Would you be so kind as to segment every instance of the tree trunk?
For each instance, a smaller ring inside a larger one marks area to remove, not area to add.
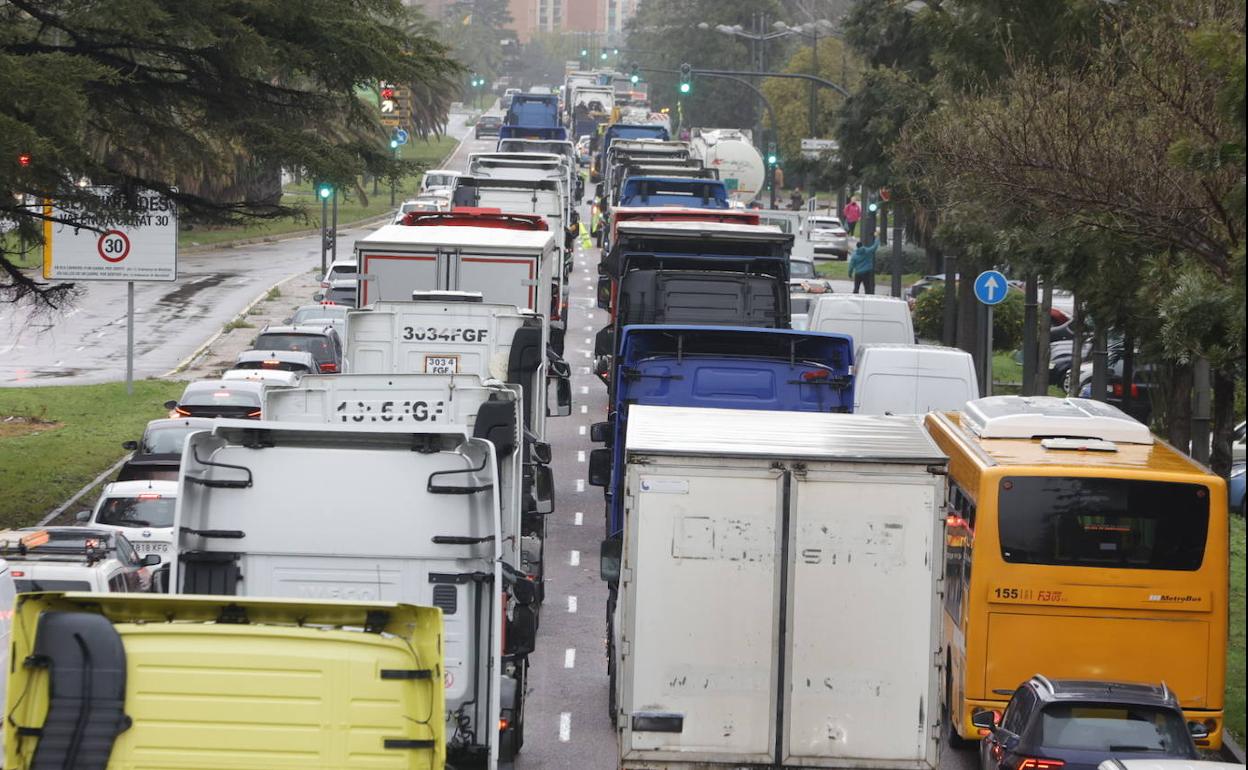
[[[1224,478],[1229,477],[1232,460],[1232,442],[1233,430],[1236,422],[1235,405],[1235,374],[1233,370],[1220,368],[1213,371],[1213,413],[1212,450],[1210,460],[1210,466],[1215,473]]]
[[[1134,334],[1129,330],[1124,332],[1123,340],[1122,403],[1122,410],[1130,414],[1134,399],[1135,361],[1135,345]]]
[[[944,269],[944,261],[943,252],[937,247],[929,243],[925,248],[925,253],[927,261],[927,275],[934,275],[942,273]],[[949,280],[948,275],[945,280]]]
[[[1051,328],[1052,322],[1051,315],[1053,292],[1051,281],[1045,277],[1043,281],[1043,285],[1040,308],[1037,321],[1038,325],[1036,368],[1033,391],[1037,395],[1048,395],[1050,362],[1051,358]]]
[[[1071,326],[1073,336],[1070,367],[1068,375],[1067,396],[1072,397],[1079,396],[1081,373],[1083,362],[1084,321],[1082,307],[1077,295],[1074,298],[1073,315]]]
[[[977,348],[980,344],[979,338],[978,317],[976,306],[978,302],[974,292],[974,277],[979,272],[970,265],[963,264],[963,257],[959,262],[958,274],[968,276],[967,280],[959,280],[957,287],[957,347],[974,355],[978,358]]]
[[[1168,441],[1180,451],[1187,453],[1191,450],[1191,434],[1193,371],[1191,363],[1175,362],[1172,366],[1171,380],[1167,400],[1166,418],[1167,424],[1165,428]]]

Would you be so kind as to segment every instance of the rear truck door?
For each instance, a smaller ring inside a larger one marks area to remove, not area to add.
[[[462,251],[455,253],[450,268],[448,288],[465,291],[480,291],[487,302],[512,305],[545,315],[550,308],[540,306],[539,299],[543,294],[540,290],[540,255],[477,253]]]
[[[62,767],[90,770],[175,766],[183,770],[305,770],[313,767],[439,770],[445,766],[446,736],[443,720],[412,717],[443,712],[441,621],[438,609],[391,603],[313,602],[271,599],[50,593],[24,595],[17,604],[13,638],[16,660],[47,662],[17,666],[11,673],[4,738],[5,768]],[[90,688],[81,689],[85,660],[91,660]]]
[[[368,247],[357,249],[357,260],[360,277],[358,284],[358,306],[363,307],[378,300],[409,301],[414,290],[422,289],[429,290],[449,288],[438,278],[445,275],[445,256],[434,250],[405,250]]]
[[[673,468],[653,469],[633,465],[630,473],[637,509],[631,513],[621,579],[626,604],[620,649],[622,672],[622,755],[626,762],[675,760],[770,764],[774,755],[778,609],[776,594],[782,486],[777,474],[762,466],[755,469]]]
[[[853,766],[853,760],[883,762],[889,767],[935,768],[937,759],[938,679],[935,672],[940,639],[938,587],[944,542],[938,512],[939,482],[921,466],[844,466],[792,473],[793,512],[789,546],[791,579],[787,614],[782,759],[784,766]]]

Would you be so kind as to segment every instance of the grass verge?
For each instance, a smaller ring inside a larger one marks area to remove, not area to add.
[[[136,381],[133,396],[127,396],[123,382],[81,386],[54,386],[0,389],[0,420],[13,415],[61,424],[44,430],[32,430],[13,435],[0,435],[0,502],[0,527],[32,525],[123,456],[121,441],[138,438],[148,421],[166,416],[162,403],[180,395],[185,383],[159,380]]]
[[[816,265],[816,273],[821,277],[838,280],[851,280],[848,270],[848,260],[817,260]],[[922,275],[915,273],[903,273],[902,278],[902,284],[903,288],[907,287],[921,279]],[[891,281],[891,273],[877,273],[876,278],[877,288],[882,286],[887,287]]]
[[[1226,727],[1242,746],[1246,738],[1245,719],[1245,677],[1247,672],[1245,666],[1245,519],[1233,514],[1230,518],[1230,587],[1229,626],[1225,720]]]

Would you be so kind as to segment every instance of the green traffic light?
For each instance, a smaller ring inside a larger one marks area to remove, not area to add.
[[[318,190],[319,196],[323,199],[328,199],[332,194],[332,187],[328,185],[321,185]]]
[[[685,94],[689,94],[691,91],[691,84],[686,82],[682,82],[679,87],[680,93]]]
[[[604,61],[608,59],[608,54],[606,51],[602,51],[600,55],[600,59]]]
[[[588,55],[588,50],[586,49],[581,49],[580,54],[580,56],[584,57]]]
[[[879,207],[877,203],[871,202],[868,206],[868,211],[872,213],[877,212]]]
[[[634,85],[638,84],[641,78],[635,74],[630,76],[630,82]]]
[[[390,139],[390,145],[391,149],[396,149],[399,147],[399,143],[396,139],[392,139],[391,141]]]
[[[767,159],[768,164],[772,165],[776,164],[778,160],[777,156],[773,154],[768,156]]]

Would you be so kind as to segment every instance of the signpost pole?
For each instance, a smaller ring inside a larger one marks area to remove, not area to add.
[[[992,395],[993,387],[993,327],[994,305],[985,305],[984,346],[983,359],[984,363],[983,386],[980,394],[985,397]]]
[[[330,232],[330,250],[331,262],[336,261],[337,234],[338,214],[338,187],[335,185],[333,194],[332,217],[332,226]]]
[[[1004,274],[995,270],[985,270],[976,278],[974,287],[979,309],[978,315],[980,340],[976,346],[979,371],[981,396],[988,396],[992,394],[993,336],[993,306],[1005,300],[1010,288]]]
[[[134,391],[133,382],[134,356],[134,328],[135,324],[134,311],[134,281],[127,281],[127,343],[126,366],[126,390],[128,396],[132,396]]]
[[[321,196],[322,203],[321,226],[321,274],[325,275],[327,268],[326,256],[327,252],[328,201],[325,196]]]

